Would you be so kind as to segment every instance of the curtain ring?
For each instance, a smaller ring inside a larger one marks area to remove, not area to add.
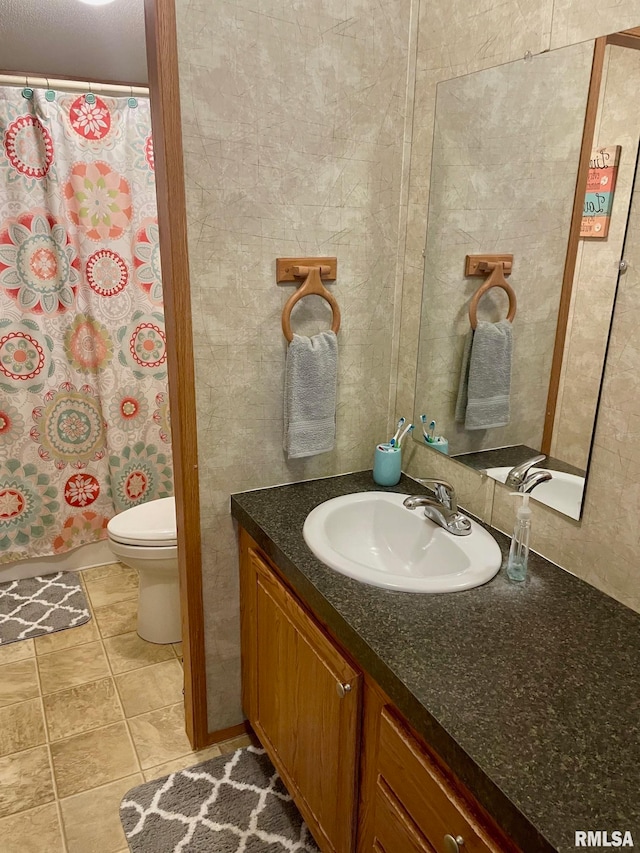
[[[91,83],[87,83],[89,91],[85,95],[85,102],[90,105],[94,105],[96,101],[96,97],[91,90]]]
[[[55,93],[50,86],[49,79],[45,78],[47,86],[47,89],[45,93],[45,99],[49,102],[55,101]]]
[[[133,92],[133,86],[130,86],[130,96],[128,100],[128,106],[132,109],[134,109],[138,107],[138,100],[134,97]]]
[[[22,91],[22,96],[27,100],[31,100],[34,94],[33,89],[29,85],[28,76],[25,76],[25,86]]]

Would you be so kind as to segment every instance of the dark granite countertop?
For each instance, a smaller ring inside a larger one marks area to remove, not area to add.
[[[525,445],[514,445],[506,447],[489,450],[464,453],[450,456],[455,460],[480,471],[496,467],[512,467],[540,454],[540,451]],[[582,477],[587,476],[584,470],[551,456],[547,456],[543,463],[539,463],[534,467],[572,474]]]
[[[232,495],[232,514],[283,572],[292,586],[364,670],[378,682],[417,731],[425,738],[525,853],[574,852],[576,830],[631,831],[635,845],[640,846],[640,616],[537,555],[531,553],[528,578],[523,586],[510,583],[502,570],[490,583],[469,591],[435,595],[392,592],[363,584],[331,570],[313,556],[301,537],[304,520],[311,509],[334,496],[377,489],[369,471]],[[424,489],[406,476],[391,491],[419,494]],[[509,539],[492,530],[505,554]]]

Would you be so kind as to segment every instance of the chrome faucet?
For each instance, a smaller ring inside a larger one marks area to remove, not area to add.
[[[516,491],[520,492],[529,493],[537,486],[544,482],[552,479],[552,474],[548,471],[529,472],[533,466],[542,462],[546,459],[546,455],[540,454],[524,461],[518,465],[514,466],[509,472],[506,479],[505,484]]]
[[[533,472],[526,476],[522,484],[518,487],[517,491],[527,493],[531,493],[535,487],[544,482],[551,480],[552,476],[551,472],[542,469],[541,471]]]
[[[542,462],[546,459],[546,455],[540,454],[526,460],[515,466],[508,473],[505,483],[508,487],[518,491],[523,491],[520,487],[525,483],[530,468]]]
[[[419,507],[423,507],[425,516],[452,534],[460,536],[471,534],[471,523],[469,519],[458,511],[455,491],[452,485],[445,481],[428,478],[416,478],[421,484],[434,491],[434,498],[422,495],[414,495],[406,498],[402,504],[408,509],[413,510]]]

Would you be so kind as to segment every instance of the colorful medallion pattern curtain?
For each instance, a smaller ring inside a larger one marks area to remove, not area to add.
[[[173,493],[165,338],[152,143],[148,101],[36,91],[26,100],[21,89],[0,88],[0,448],[0,562],[61,552],[106,537],[106,522],[118,511]]]

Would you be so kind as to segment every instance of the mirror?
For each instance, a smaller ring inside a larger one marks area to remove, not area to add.
[[[640,38],[630,32],[549,52],[438,84],[437,92],[414,417],[415,439],[503,482],[512,468],[542,452],[547,458],[524,475],[532,497],[578,520],[580,516],[637,157],[640,119],[631,107],[640,79]],[[512,271],[505,277],[516,299],[512,305],[502,287],[491,287],[477,302],[477,328],[471,339],[469,306],[475,293],[487,280],[491,266],[478,276],[464,275],[466,256],[513,255]],[[543,467],[550,470],[551,479],[529,478]],[[516,311],[511,324],[504,320],[514,306]]]

